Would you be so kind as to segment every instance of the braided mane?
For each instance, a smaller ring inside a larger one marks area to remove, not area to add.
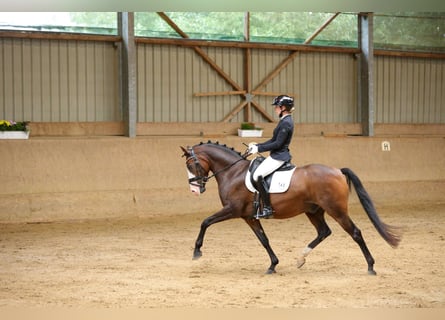
[[[225,144],[219,144],[219,141],[213,142],[209,140],[206,142],[200,142],[199,145],[208,145],[213,146],[218,148],[229,152],[239,157],[243,156],[242,155],[241,152],[236,151],[233,147],[229,147]]]

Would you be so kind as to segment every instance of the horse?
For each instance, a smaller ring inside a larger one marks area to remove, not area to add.
[[[370,252],[363,238],[360,230],[353,222],[348,214],[348,199],[352,184],[355,189],[361,204],[375,228],[384,240],[393,248],[397,247],[401,239],[399,228],[388,225],[381,220],[369,195],[357,175],[349,168],[335,168],[320,164],[310,164],[296,168],[293,172],[288,192],[271,194],[271,202],[274,212],[273,219],[287,219],[304,213],[317,231],[317,237],[305,247],[297,259],[297,267],[301,268],[304,264],[309,253],[332,233],[325,219],[325,212],[335,220],[352,238],[359,246],[367,262],[368,274],[375,275],[374,265],[375,261]],[[181,147],[185,161],[190,187],[193,192],[200,193],[205,192],[205,186],[209,179],[216,178],[222,209],[203,220],[195,244],[193,255],[194,260],[198,259],[203,255],[201,249],[207,228],[216,223],[235,218],[242,218],[250,227],[269,255],[271,263],[265,274],[276,273],[275,269],[279,261],[271,247],[260,220],[254,217],[254,194],[248,190],[245,184],[245,176],[250,164],[248,151],[244,154],[217,142],[208,141],[187,148]]]

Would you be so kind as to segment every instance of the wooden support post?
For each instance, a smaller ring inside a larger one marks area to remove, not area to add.
[[[247,92],[245,96],[247,103],[244,109],[244,116],[243,118],[245,122],[252,122],[252,112],[251,110],[252,106],[251,102],[252,102],[253,97],[251,93],[251,51],[250,47],[245,49],[244,64],[244,87]],[[246,11],[244,18],[244,40],[249,43],[250,40],[250,13]]]
[[[137,105],[137,94],[136,90],[137,86],[136,81],[136,56],[134,34],[134,13],[130,12],[118,12],[118,26],[119,34],[122,38],[122,43],[120,57],[120,64],[121,82],[120,86],[121,90],[121,100],[125,133],[126,136],[131,138],[136,137]]]
[[[359,114],[361,114],[362,130],[362,134],[365,136],[374,136],[374,95],[373,72],[373,60],[374,55],[373,48],[373,13],[359,13],[358,18],[358,41],[360,52],[358,70],[359,73],[358,78],[358,100]]]

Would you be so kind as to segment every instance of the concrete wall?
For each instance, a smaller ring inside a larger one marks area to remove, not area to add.
[[[28,222],[102,218],[119,218],[165,214],[183,214],[195,212],[212,213],[220,208],[215,181],[211,180],[206,193],[197,198],[189,193],[184,163],[179,146],[193,145],[209,139],[218,140],[240,151],[246,150],[243,142],[248,143],[252,139],[229,136],[215,138],[201,137],[141,137],[134,139],[119,137],[63,137],[37,137],[26,140],[0,140],[0,222]],[[429,201],[444,201],[445,183],[445,137],[408,138],[394,137],[375,138],[357,137],[296,137],[293,141],[291,148],[295,164],[300,165],[315,162],[341,167],[350,167],[360,176],[376,202],[382,204],[408,200]],[[389,141],[391,151],[382,151],[382,141]],[[261,141],[268,137],[255,140]]]

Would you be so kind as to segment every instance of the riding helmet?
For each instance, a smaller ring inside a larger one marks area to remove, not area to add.
[[[293,108],[294,104],[294,99],[291,97],[287,95],[280,95],[276,97],[275,97],[272,103],[272,105],[277,106],[285,106],[287,110],[291,110]]]

